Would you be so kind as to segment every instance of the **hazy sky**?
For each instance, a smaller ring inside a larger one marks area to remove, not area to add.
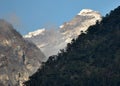
[[[92,9],[98,11],[103,15],[104,15],[115,8],[120,5],[120,0],[0,0],[0,18],[5,19],[13,24],[17,28],[20,33],[25,34],[31,31],[41,28],[46,27],[50,27],[54,26],[58,27],[59,26],[65,22],[69,21],[70,20],[81,10],[87,8]]]

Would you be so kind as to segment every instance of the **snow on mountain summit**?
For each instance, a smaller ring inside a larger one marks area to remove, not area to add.
[[[34,37],[33,35],[31,38],[31,35],[27,37],[27,40],[29,40],[36,44],[46,56],[47,57],[51,56],[52,55],[56,55],[59,51],[60,49],[64,49],[66,47],[67,43],[70,43],[72,39],[78,38],[76,37],[81,34],[81,31],[84,32],[88,29],[88,27],[95,24],[97,20],[101,21],[101,16],[99,12],[91,10],[92,9],[84,9],[79,12],[81,13],[79,13],[71,20],[62,24],[60,27],[59,25],[59,29],[51,31],[46,30],[42,32],[38,35]],[[45,35],[40,35],[43,34]]]
[[[91,12],[96,12],[90,9],[84,9],[82,10],[78,13],[78,15],[87,14]]]
[[[71,42],[72,39],[75,38],[80,34],[81,34],[81,31],[84,32],[88,29],[88,27],[95,24],[97,20],[100,21],[101,21],[101,16],[99,12],[91,10],[92,9],[84,9],[80,11],[81,12],[77,14],[71,21],[67,22],[66,22],[62,25],[60,27],[60,32],[64,35],[64,39],[65,38],[67,43]]]
[[[27,38],[30,38],[34,36],[36,36],[40,34],[44,34],[43,33],[45,30],[45,28],[41,29],[39,29],[35,31],[31,32],[28,33],[28,34],[23,37]]]
[[[97,11],[96,11],[89,9],[84,9],[82,10],[76,15],[81,16],[92,16],[96,18],[97,20],[101,20],[101,17],[99,16],[101,16],[99,12]]]

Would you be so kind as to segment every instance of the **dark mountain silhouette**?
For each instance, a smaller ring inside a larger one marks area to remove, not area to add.
[[[120,6],[113,11],[112,11],[104,17],[103,18],[101,22],[96,21],[96,25],[90,26],[88,30],[86,32],[88,33],[82,33],[75,41],[73,38],[72,43],[67,44],[66,50],[62,50],[60,51],[62,52],[55,56],[51,56],[46,63],[43,63],[42,68],[43,69],[40,69],[28,79],[31,79],[24,84],[27,86],[120,86]]]
[[[21,35],[14,29],[13,29],[12,25],[5,21],[1,19],[0,20],[0,86],[21,86],[22,82],[23,82],[28,79],[29,76],[36,72],[39,67],[40,67],[41,63],[45,57],[44,55],[34,44],[27,41],[23,39]]]

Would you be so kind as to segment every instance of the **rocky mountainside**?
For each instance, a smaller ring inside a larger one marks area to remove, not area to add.
[[[104,17],[103,18],[101,22],[96,22],[96,24],[92,26],[90,26],[86,32],[79,35],[77,39],[73,39],[72,42],[67,44],[67,48],[65,50],[61,50],[61,51],[62,52],[57,55],[49,57],[49,58],[46,63],[44,63],[40,69],[28,79],[30,80],[24,83],[27,86],[120,86],[120,5],[119,7],[112,11]]]
[[[51,30],[42,29],[32,32],[31,32],[28,34],[24,36],[27,40],[31,41],[37,45],[46,56],[47,57],[51,56],[52,55],[56,55],[59,51],[61,49],[65,48],[68,42],[69,43],[70,43],[72,39],[77,37],[81,32],[81,31],[85,32],[89,26],[95,24],[97,19],[99,21],[101,20],[101,16],[99,12],[88,9],[84,9],[79,13],[70,21],[65,23],[58,28],[60,29],[54,30],[53,29]]]
[[[101,16],[99,12],[91,10],[92,9],[84,9],[80,11],[81,12],[77,14],[71,21],[67,22],[60,26],[60,31],[64,37],[66,43],[70,43],[73,38],[75,39],[79,34],[80,36],[81,32],[84,32],[85,34],[85,32],[88,28],[90,26],[95,24],[97,20],[100,21],[101,21]]]
[[[3,20],[0,20],[0,86],[21,86],[22,82],[28,79],[29,76],[33,74],[33,73],[37,71],[37,70],[40,66],[42,61],[44,61],[45,56],[44,55],[34,44],[27,41],[23,39],[23,38],[17,31],[13,29],[12,25],[7,22]]]

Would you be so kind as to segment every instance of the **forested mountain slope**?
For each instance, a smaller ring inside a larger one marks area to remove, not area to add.
[[[96,22],[96,25],[90,26],[86,32],[87,32],[87,34],[83,33],[75,40],[72,40],[72,43],[69,43],[66,48],[66,50],[62,50],[60,51],[62,52],[55,56],[51,56],[46,63],[43,64],[42,69],[39,69],[36,73],[31,76],[29,81],[25,82],[25,85],[28,86],[120,86],[120,6],[105,16],[101,22]]]

